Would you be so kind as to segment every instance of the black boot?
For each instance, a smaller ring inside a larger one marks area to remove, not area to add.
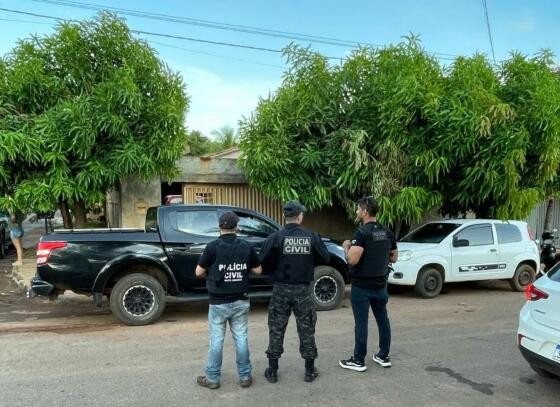
[[[304,377],[305,382],[312,382],[317,378],[319,373],[314,365],[314,359],[306,359],[305,362],[305,370],[306,368],[305,375],[305,379]]]
[[[276,358],[270,358],[269,361],[269,366],[265,371],[264,375],[267,380],[271,383],[276,383],[278,379],[277,375],[278,367],[278,359]]]

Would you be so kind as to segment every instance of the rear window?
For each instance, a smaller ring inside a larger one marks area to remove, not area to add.
[[[447,223],[439,223],[429,223],[423,226],[404,237],[401,241],[403,242],[418,243],[439,243],[452,232],[459,227],[459,224]]]
[[[513,243],[522,241],[522,237],[521,232],[517,226],[512,224],[495,224],[497,234],[498,238],[498,243],[501,244]]]

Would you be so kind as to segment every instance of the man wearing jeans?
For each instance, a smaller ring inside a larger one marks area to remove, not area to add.
[[[197,382],[200,386],[215,389],[219,388],[220,384],[223,353],[223,345],[226,328],[228,322],[235,343],[237,366],[241,387],[249,387],[252,383],[248,343],[248,317],[250,306],[248,296],[249,286],[249,271],[260,275],[262,271],[256,250],[247,242],[237,238],[236,231],[239,219],[234,212],[226,212],[219,218],[220,237],[216,240],[209,243],[200,258],[195,273],[198,278],[207,278],[207,287],[209,294],[209,349],[207,366],[205,370],[206,376],[197,376]]]
[[[356,212],[358,218],[363,224],[353,235],[352,241],[345,241],[343,244],[348,262],[351,267],[352,284],[351,295],[351,302],[355,323],[355,346],[353,356],[347,360],[340,360],[339,364],[343,368],[361,372],[366,371],[365,359],[367,351],[368,322],[369,310],[371,306],[379,331],[379,350],[373,357],[373,361],[384,367],[392,367],[389,355],[391,336],[390,326],[386,306],[388,301],[387,280],[389,262],[396,262],[398,257],[396,240],[394,234],[388,229],[377,223],[378,204],[373,197],[359,199]]]

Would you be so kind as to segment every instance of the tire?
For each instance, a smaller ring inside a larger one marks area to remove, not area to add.
[[[520,264],[517,268],[512,279],[509,280],[509,283],[513,291],[523,292],[527,286],[535,281],[535,271],[533,267],[527,264]]]
[[[317,266],[314,271],[314,279],[312,283],[312,293],[316,308],[319,311],[325,311],[334,309],[340,305],[344,297],[345,284],[341,274],[335,269],[329,266]]]
[[[443,286],[443,277],[441,273],[436,269],[432,267],[428,267],[421,270],[418,275],[416,283],[414,288],[416,293],[423,298],[434,298],[440,294],[442,290]]]
[[[110,306],[113,316],[119,321],[127,325],[136,326],[151,324],[160,317],[165,307],[165,292],[161,284],[154,277],[141,273],[133,273],[135,274],[126,275],[117,281],[111,292],[110,299]]]
[[[531,368],[540,376],[542,377],[554,379],[559,377],[543,369],[532,364],[530,364]]]

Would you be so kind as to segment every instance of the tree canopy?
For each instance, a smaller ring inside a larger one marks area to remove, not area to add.
[[[313,210],[339,201],[353,215],[353,200],[364,195],[375,195],[381,203],[381,220],[390,224],[418,221],[427,211],[438,210],[445,214],[460,215],[472,211],[478,215],[504,218],[524,218],[544,197],[557,193],[557,177],[560,149],[560,83],[548,51],[531,58],[516,54],[499,66],[494,66],[484,54],[458,58],[449,66],[444,66],[422,48],[417,38],[411,37],[400,44],[383,48],[362,48],[355,51],[339,65],[331,64],[325,56],[302,47],[292,45],[285,50],[288,67],[281,86],[266,99],[261,99],[254,113],[241,122],[241,147],[244,156],[240,161],[252,185],[279,199],[300,199]]]
[[[75,207],[78,224],[85,215],[84,205],[102,202],[107,191],[115,187],[120,178],[133,175],[146,179],[160,174],[169,178],[175,171],[175,162],[182,154],[186,140],[184,122],[189,103],[182,77],[166,66],[147,43],[133,37],[124,21],[111,14],[101,13],[95,19],[79,22],[60,22],[52,35],[21,40],[10,53],[0,60],[0,208],[7,210],[48,210],[57,205]]]

